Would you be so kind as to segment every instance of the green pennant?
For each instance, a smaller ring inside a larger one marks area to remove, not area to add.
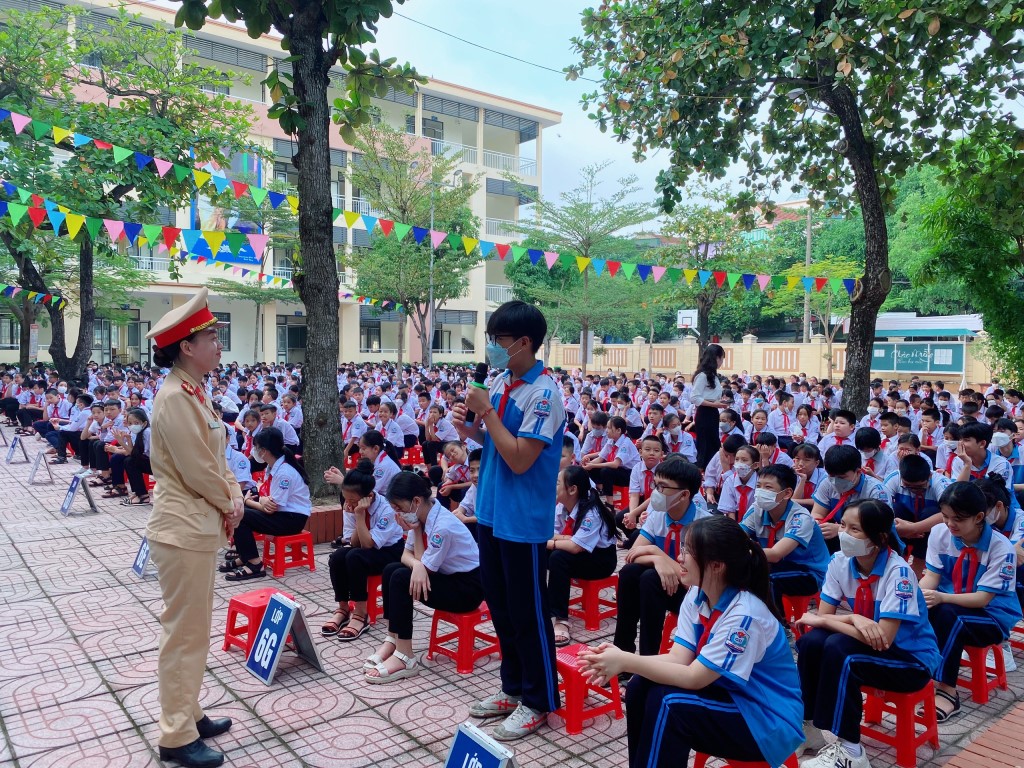
[[[184,166],[174,164],[173,168],[175,176],[178,182],[182,182],[192,174],[192,170]]]
[[[682,268],[668,268],[665,275],[669,280],[671,282],[676,282],[681,279],[682,275]]]
[[[404,223],[397,222],[394,224],[393,231],[394,237],[399,241],[403,240],[411,230],[412,226]]]
[[[103,225],[102,219],[90,217],[87,217],[85,225],[91,240],[95,241],[101,228]]]
[[[37,120],[33,120],[32,129],[34,137],[37,141],[42,139],[51,133],[53,127],[52,124],[47,123]]]
[[[558,262],[564,266],[571,267],[576,267],[576,260],[574,255],[570,254],[559,254]]]
[[[787,280],[785,276],[781,275],[773,275],[771,278],[771,286],[774,288],[781,288],[787,286]]]
[[[262,205],[268,194],[268,190],[255,186],[249,186],[249,192],[251,197],[258,207]],[[337,213],[334,217],[337,218]]]
[[[9,202],[7,210],[13,224],[16,226],[25,215],[28,209],[27,205],[22,205]]]
[[[831,287],[832,291],[838,293],[845,290],[843,284],[842,278],[833,278],[829,280],[829,286]]]
[[[636,270],[636,264],[628,262],[621,262],[621,270],[627,279],[631,279]]]
[[[740,273],[729,272],[727,275],[727,281],[730,289],[734,288],[741,277]]]
[[[158,225],[143,225],[143,232],[146,239],[151,247],[156,247],[162,240],[162,226]]]
[[[230,250],[233,255],[237,256],[242,246],[246,244],[248,241],[247,235],[243,233],[227,233],[226,238]]]
[[[134,155],[133,150],[115,145],[113,147],[113,154],[115,163],[120,163]]]
[[[447,241],[452,249],[457,251],[462,248],[462,236],[455,233],[450,233],[447,238]]]
[[[31,197],[32,193],[28,190],[22,188],[18,188],[17,192],[19,197],[22,203],[27,203]]]
[[[513,258],[513,262],[516,263],[526,254],[528,249],[524,247],[518,246],[512,246],[511,249]]]
[[[332,208],[332,223],[337,221],[337,220],[343,213],[343,209],[337,208]]]

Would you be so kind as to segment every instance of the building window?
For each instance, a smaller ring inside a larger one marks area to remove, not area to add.
[[[224,323],[225,325],[217,329],[219,339],[223,347],[224,351],[230,351],[231,345],[231,325],[230,327],[231,318],[230,313],[224,312],[212,312],[219,323]]]
[[[2,314],[0,317],[0,348],[5,349],[18,349],[20,344],[20,324],[15,316],[8,314]]]
[[[367,321],[363,320],[360,325],[360,353],[367,353],[379,352],[381,349],[381,327],[379,321]]]
[[[424,118],[422,121],[422,133],[423,137],[439,140],[444,140],[444,127],[443,123],[435,118]]]

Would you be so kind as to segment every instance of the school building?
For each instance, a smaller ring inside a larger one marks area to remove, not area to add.
[[[499,243],[513,242],[511,225],[520,218],[525,201],[507,174],[525,186],[541,191],[543,131],[561,122],[561,112],[438,80],[431,80],[414,94],[392,92],[372,100],[384,122],[411,135],[416,143],[436,154],[457,154],[463,178],[475,177],[480,186],[470,203],[481,224],[479,238]],[[266,114],[273,101],[261,82],[272,70],[291,71],[277,38],[250,39],[242,28],[211,20],[200,32],[188,32],[184,38],[191,53],[183,60],[223,71],[232,79],[232,86],[215,88],[252,107],[256,115],[250,141],[273,152],[274,163],[261,162],[251,154],[236,156],[225,173],[231,179],[246,173],[260,181],[274,177],[296,183],[297,172],[291,162],[296,146]],[[150,348],[145,336],[154,322],[170,309],[182,304],[211,277],[234,279],[231,271],[215,270],[189,260],[178,283],[168,278],[168,254],[145,248],[132,249],[138,265],[152,273],[152,282],[125,308],[131,319],[122,326],[97,319],[91,358],[101,362],[150,360]],[[210,307],[229,326],[222,331],[225,360],[303,360],[307,328],[302,304],[264,304],[257,343],[257,307],[211,294]],[[501,261],[484,261],[471,272],[467,295],[448,303],[435,314],[434,361],[469,362],[482,356],[486,314],[512,296]],[[395,360],[397,352],[400,315],[342,299],[339,315],[340,360]],[[374,216],[378,214],[351,181],[350,170],[361,158],[334,130],[330,135],[332,184],[336,208]],[[139,222],[190,228],[217,229],[232,224],[200,194],[188,209],[163,211],[159,221]],[[0,361],[16,361],[18,356],[18,321],[9,314],[0,316]],[[133,1],[127,10],[140,14],[145,25],[173,28],[174,8]],[[116,12],[117,0],[93,3],[75,3],[90,11],[78,24],[91,24],[101,35]],[[369,246],[369,235],[360,225],[350,230],[343,223],[332,230],[338,253]],[[279,252],[264,267],[265,273],[290,280],[294,272],[288,253]],[[0,0],[0,9],[31,11],[63,5],[55,0]],[[420,343],[406,322],[405,359],[419,359]],[[50,329],[41,322],[38,331],[38,357],[47,361]],[[225,244],[216,259],[252,269],[243,252],[235,259]],[[339,266],[340,291],[355,291],[355,275]],[[67,317],[67,337],[72,347],[79,329],[73,308]],[[333,85],[342,83],[340,70],[329,92],[329,100],[342,95]],[[82,98],[97,96],[82,86]]]

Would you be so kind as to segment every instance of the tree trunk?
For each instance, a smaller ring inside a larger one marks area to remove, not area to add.
[[[710,313],[713,302],[710,301],[698,294],[696,303],[698,312],[697,319],[698,349],[698,356],[702,355],[704,351],[710,342],[709,333],[709,323]]]
[[[257,302],[256,305],[256,325],[254,337],[254,353],[252,359],[255,362],[260,359],[259,348],[260,350],[260,338],[262,323],[263,305]]]
[[[302,431],[304,461],[314,497],[337,496],[322,479],[325,469],[343,464],[336,372],[339,349],[339,309],[336,259],[332,238],[332,207],[328,137],[331,127],[327,93],[329,61],[323,45],[324,22],[321,3],[305,2],[298,5],[290,21],[290,53],[294,58],[294,91],[299,103],[299,113],[305,124],[298,132],[298,149],[294,162],[298,170],[298,190],[301,203],[298,216],[300,244],[303,256],[303,273],[294,280],[307,312],[308,331],[305,352],[303,399],[305,419]]]
[[[590,338],[590,325],[588,317],[582,317],[581,323],[580,360],[580,365],[583,372],[583,376],[586,376],[587,370],[587,362]],[[584,271],[584,290],[588,290],[589,281],[588,278],[588,271]]]
[[[27,292],[22,292],[20,306],[17,315],[19,322],[19,369],[23,372],[28,370],[30,365],[30,349],[31,325],[34,320],[33,303],[27,298]]]
[[[399,324],[399,329],[397,345],[397,368],[399,369],[403,366],[404,348],[404,342],[407,331],[408,319],[408,313],[400,313],[401,317]]]

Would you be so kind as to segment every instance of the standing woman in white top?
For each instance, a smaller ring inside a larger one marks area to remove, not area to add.
[[[703,470],[720,448],[719,427],[719,410],[731,407],[732,402],[723,400],[723,391],[718,376],[718,369],[725,361],[725,350],[719,345],[710,343],[704,351],[701,357],[698,368],[694,375],[690,401],[695,407],[695,417],[694,426],[696,434],[697,456],[697,465]]]

